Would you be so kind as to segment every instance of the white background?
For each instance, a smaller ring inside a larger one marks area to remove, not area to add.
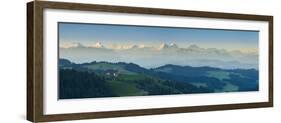
[[[249,109],[226,111],[218,111],[194,113],[187,113],[167,115],[142,116],[136,117],[114,118],[92,120],[72,121],[68,121],[68,123],[74,122],[91,123],[93,122],[98,123],[135,123],[152,122],[171,123],[169,122],[178,123],[184,123],[188,122],[190,123],[211,122],[222,123],[253,122],[257,123],[270,122],[280,122],[281,106],[281,84],[280,86],[281,76],[277,74],[281,72],[281,59],[278,52],[281,52],[281,47],[280,38],[281,31],[280,27],[281,17],[280,3],[276,0],[209,0],[153,0],[87,0],[90,1],[94,1],[99,4],[122,5],[167,8],[177,9],[198,10],[205,11],[228,12],[252,14],[263,14],[274,15],[274,53],[274,70],[275,74],[274,82],[275,86],[274,94],[275,92],[274,108]],[[1,99],[0,104],[0,122],[7,123],[5,122],[14,123],[25,123],[26,97],[26,9],[25,0],[6,0],[1,2],[0,7],[1,11],[0,28],[1,32],[0,41],[1,42],[0,49],[1,62],[0,64],[1,72],[0,83],[1,81],[0,92]]]

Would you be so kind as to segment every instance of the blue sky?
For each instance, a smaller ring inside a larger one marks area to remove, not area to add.
[[[104,45],[114,45],[112,44],[127,45],[140,44],[156,46],[162,43],[175,43],[182,47],[187,47],[192,44],[195,44],[201,47],[211,48],[228,49],[234,50],[237,49],[258,49],[258,38],[259,32],[257,31],[226,30],[222,30],[193,28],[177,28],[157,27],[139,26],[117,25],[88,24],[70,23],[59,23],[59,39],[60,43],[67,42],[73,42],[80,43],[86,45],[95,43],[100,42]]]

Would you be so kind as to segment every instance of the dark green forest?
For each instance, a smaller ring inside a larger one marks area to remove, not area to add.
[[[235,69],[227,70],[218,68],[206,67],[176,66],[178,65],[166,65],[152,69],[146,69],[132,63],[127,63],[121,62],[117,63],[101,62],[95,62],[79,64],[76,64],[66,59],[59,59],[59,99],[72,99],[87,98],[110,97],[135,96],[160,95],[183,94],[208,93],[231,92],[258,91],[258,71],[254,69]]]

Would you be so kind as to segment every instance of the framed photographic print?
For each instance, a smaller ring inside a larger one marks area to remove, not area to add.
[[[27,120],[35,122],[42,122],[114,117],[177,113],[236,109],[266,107],[273,107],[273,16],[209,12],[163,9],[104,5],[39,1],[27,3],[27,90]]]

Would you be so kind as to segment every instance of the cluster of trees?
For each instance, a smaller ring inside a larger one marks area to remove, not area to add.
[[[108,83],[106,83],[104,78],[102,77],[100,77],[94,73],[79,71],[78,71],[71,69],[60,69],[59,75],[60,74],[59,78],[60,82],[59,83],[59,98],[62,99],[68,99],[83,98],[102,97],[110,97],[115,96],[111,89],[109,88]]]

